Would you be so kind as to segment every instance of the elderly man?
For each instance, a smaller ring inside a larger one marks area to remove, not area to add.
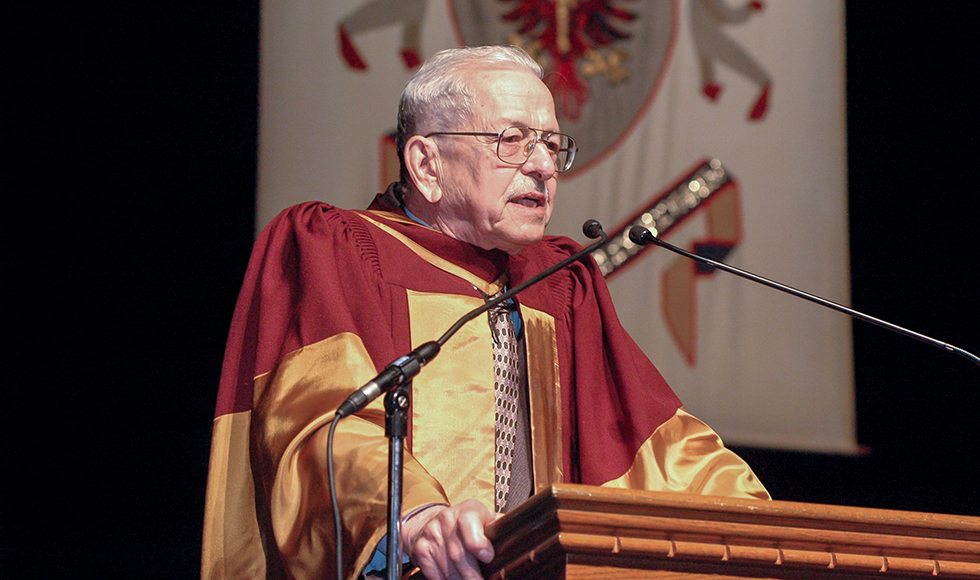
[[[207,501],[202,575],[207,578],[335,577],[334,528],[326,478],[326,436],[334,411],[349,394],[413,347],[438,337],[459,318],[508,286],[515,286],[580,249],[571,239],[543,235],[555,205],[558,174],[572,166],[575,141],[560,131],[552,99],[537,64],[518,48],[486,47],[441,52],[424,64],[401,98],[398,141],[403,176],[365,211],[346,211],[318,202],[288,208],[269,225],[257,241],[230,332],[216,415]],[[403,550],[428,578],[479,578],[479,564],[494,557],[483,527],[540,489],[559,481],[719,495],[768,498],[754,474],[707,426],[685,412],[672,391],[618,322],[605,284],[592,261],[580,261],[519,294],[511,309],[492,309],[488,320],[466,324],[414,380],[410,436],[404,470]],[[384,415],[380,400],[338,423],[335,446],[337,500],[344,536],[343,576],[352,579],[378,562],[376,549],[385,532],[387,441],[383,434]]]

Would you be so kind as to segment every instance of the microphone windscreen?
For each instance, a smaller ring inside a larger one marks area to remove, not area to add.
[[[592,219],[588,219],[583,225],[583,232],[588,238],[592,239],[599,238],[602,233],[602,228],[601,224],[598,220]]]
[[[653,236],[647,228],[638,225],[633,227],[629,230],[628,237],[633,243],[639,245],[647,245],[653,241]]]

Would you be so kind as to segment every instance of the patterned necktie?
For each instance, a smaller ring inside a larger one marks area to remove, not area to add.
[[[504,511],[507,506],[508,495],[511,489],[511,470],[514,458],[515,443],[517,432],[520,379],[518,344],[510,311],[514,306],[513,302],[496,306],[489,311],[493,342],[493,353],[495,384],[495,509],[499,512]]]

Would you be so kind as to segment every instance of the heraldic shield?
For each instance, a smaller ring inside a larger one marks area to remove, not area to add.
[[[542,65],[546,74],[545,81],[555,97],[557,113],[563,132],[574,135],[579,144],[576,167],[569,173],[583,172],[613,151],[624,141],[655,99],[672,56],[678,28],[679,9],[677,0],[449,0],[450,12],[459,42],[464,45],[510,44],[522,47]]]

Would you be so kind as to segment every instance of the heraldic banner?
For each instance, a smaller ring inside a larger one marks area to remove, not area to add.
[[[612,235],[635,223],[654,227],[670,243],[846,305],[849,301],[846,158],[844,3],[839,0],[402,0],[263,0],[261,13],[258,228],[288,205],[313,199],[352,209],[362,208],[398,174],[393,142],[399,94],[421,62],[440,49],[463,45],[510,44],[522,46],[544,66],[563,132],[574,135],[580,146],[575,168],[560,177],[556,211],[548,233],[584,240],[579,230],[584,219],[597,218]],[[595,256],[607,276],[621,320],[691,411],[717,429],[728,444],[843,453],[857,451],[850,318],[722,272],[713,272],[658,247],[636,248],[620,236]]]

